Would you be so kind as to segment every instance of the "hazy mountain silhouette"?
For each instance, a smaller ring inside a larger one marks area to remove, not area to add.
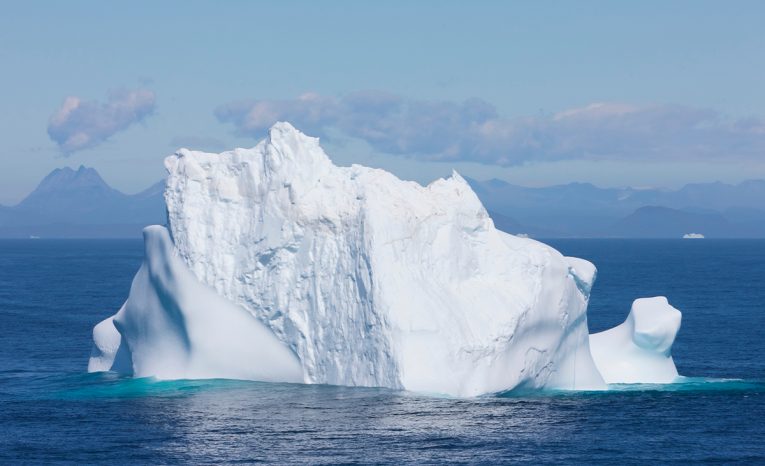
[[[56,169],[44,178],[35,190],[17,205],[0,209],[0,237],[138,237],[143,227],[148,224],[165,223],[165,210],[163,198],[164,181],[156,184],[144,191],[133,195],[128,195],[112,188],[104,181],[95,169],[82,166],[77,170],[66,168]]]
[[[554,236],[602,237],[607,236],[642,237],[677,237],[677,230],[695,225],[703,226],[712,237],[765,237],[765,180],[752,180],[733,185],[718,182],[687,185],[678,190],[622,188],[599,188],[587,182],[537,188],[522,187],[495,179],[484,181],[467,179],[489,211],[509,217],[530,231],[538,227],[553,232]],[[668,210],[642,209],[650,206],[667,208]],[[631,233],[626,226],[630,226],[636,230]],[[706,235],[705,231],[693,231]]]
[[[718,213],[702,213],[682,211],[666,207],[652,206],[646,206],[638,209],[633,213],[617,222],[612,228],[607,231],[607,236],[624,237],[653,238],[680,238],[687,233],[701,233],[706,237],[722,237],[731,236],[732,226],[724,216]]]

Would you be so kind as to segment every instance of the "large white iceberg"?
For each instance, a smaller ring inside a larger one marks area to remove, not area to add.
[[[160,226],[146,229],[146,260],[134,281],[128,300],[118,314],[96,326],[90,370],[110,370],[162,378],[223,377],[361,386],[378,386],[463,396],[471,396],[518,388],[603,389],[606,385],[590,351],[586,309],[596,267],[582,259],[568,258],[542,243],[498,231],[469,185],[457,173],[426,186],[400,180],[386,171],[359,166],[335,167],[314,138],[307,137],[286,123],[277,123],[256,147],[215,154],[182,150],[164,161],[169,173],[165,195],[170,235]]]

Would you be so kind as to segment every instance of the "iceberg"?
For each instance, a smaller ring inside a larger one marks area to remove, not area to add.
[[[128,300],[116,315],[96,325],[89,371],[111,370],[132,375],[165,378],[238,378],[255,380],[383,387],[457,396],[475,396],[523,387],[589,390],[606,389],[602,367],[615,362],[594,357],[585,313],[597,269],[587,260],[565,257],[546,244],[498,231],[474,192],[458,173],[425,186],[401,180],[386,171],[361,166],[339,167],[332,163],[315,138],[307,137],[287,123],[277,123],[256,147],[214,154],[182,149],[164,160],[168,173],[165,197],[169,224],[145,229],[145,260],[133,282]],[[638,329],[653,317],[640,315]]]

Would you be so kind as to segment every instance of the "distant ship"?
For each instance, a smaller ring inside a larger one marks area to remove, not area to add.
[[[31,235],[30,234],[29,239],[40,239],[40,236]]]
[[[684,234],[682,238],[685,239],[703,239],[705,238],[703,234],[697,233],[686,233],[688,234]]]

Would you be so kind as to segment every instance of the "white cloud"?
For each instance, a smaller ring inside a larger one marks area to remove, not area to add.
[[[96,146],[118,132],[126,129],[133,124],[141,121],[154,112],[156,105],[156,98],[154,92],[144,89],[124,90],[111,92],[106,103],[102,103],[95,101],[85,101],[73,96],[67,97],[62,105],[50,118],[47,130],[50,138],[57,143],[63,152],[68,155],[76,151]]]
[[[380,152],[432,160],[457,160],[509,166],[537,161],[581,159],[602,160],[714,160],[760,158],[765,152],[765,125],[759,118],[730,119],[713,110],[673,105],[633,105],[616,102],[602,102],[558,112],[551,116],[532,116],[509,119],[500,117],[494,106],[480,99],[470,99],[463,102],[414,100],[393,94],[375,91],[362,91],[335,98],[312,93],[288,100],[254,100],[233,102],[219,107],[215,112],[220,121],[234,124],[237,134],[261,137],[270,125],[279,120],[289,121],[310,134],[323,135],[329,128],[363,140]]]

